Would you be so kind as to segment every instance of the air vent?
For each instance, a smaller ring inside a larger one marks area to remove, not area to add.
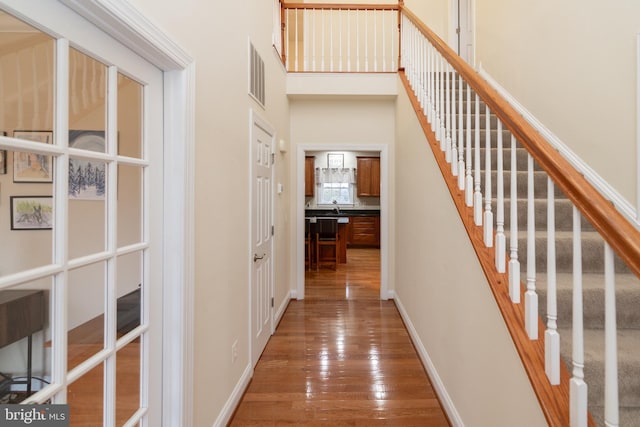
[[[250,68],[249,73],[249,94],[255,98],[264,108],[265,105],[265,79],[264,62],[255,48],[252,43],[249,43],[249,64]]]

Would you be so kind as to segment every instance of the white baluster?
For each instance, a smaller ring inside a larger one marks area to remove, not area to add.
[[[452,75],[451,96],[451,109],[450,113],[451,117],[451,162],[452,168],[451,166],[452,175],[458,177],[458,157],[457,134],[457,125],[456,96],[456,75],[455,70],[451,70]]]
[[[605,241],[605,426],[610,427],[615,427],[619,426],[618,372],[617,341],[616,303],[615,286],[615,275],[614,256],[613,251],[609,245]]]
[[[326,33],[325,35],[326,28],[325,21],[325,10],[321,8],[321,58],[320,56],[321,64],[321,70],[319,71],[324,71],[326,70],[325,65],[326,54],[325,47]]]
[[[434,61],[435,83],[434,115],[435,118],[434,123],[435,128],[434,130],[437,141],[442,141],[441,136],[440,115],[441,111],[440,106],[440,98],[441,88],[440,83],[441,79],[440,70],[440,62],[438,54],[434,49],[433,57]],[[441,144],[441,149],[443,148]]]
[[[509,290],[511,301],[516,304],[520,303],[521,286],[520,285],[520,263],[518,259],[518,213],[517,174],[517,160],[516,139],[512,134],[511,139],[511,155],[510,214],[510,250],[509,273]]]
[[[554,185],[552,180],[548,177],[547,184],[547,288],[547,328],[545,332],[545,371],[549,380],[550,384],[555,385],[560,384],[560,336],[557,330],[557,303],[556,280],[555,209]]]
[[[385,15],[386,15],[384,11],[382,11],[381,14],[382,32],[380,33],[384,36],[382,36],[382,63],[383,67],[382,71],[385,72],[387,71],[386,47],[386,39],[385,35],[387,34],[386,30],[385,21]]]
[[[299,10],[295,9],[295,28],[294,51],[294,67],[295,71],[299,71],[299,34],[298,36],[299,28],[299,24],[298,20],[299,14]],[[290,66],[290,59],[289,59],[291,55],[287,55],[287,69],[291,69]],[[290,31],[289,25],[287,23],[287,32]],[[306,70],[307,64],[305,64],[305,72]],[[286,39],[289,39],[288,35]]]
[[[317,63],[316,40],[316,31],[317,33],[316,25],[317,17],[315,11],[315,9],[312,9],[312,14],[311,27],[310,31],[312,31],[312,39],[313,37],[312,44],[313,49],[312,54],[312,71],[318,71],[317,67]]]
[[[368,26],[368,11],[366,8],[364,11],[364,19],[365,25],[364,40],[365,62],[365,72],[369,72],[369,59],[368,42],[369,36],[368,38],[369,33]]]
[[[491,153],[491,113],[487,105],[485,119],[485,198],[484,221],[484,242],[486,247],[493,247],[493,216],[491,203],[492,203]]]
[[[342,62],[342,40],[344,40],[342,37],[342,17],[345,13],[349,13],[349,9],[345,11],[338,11],[338,15],[340,19],[338,23],[338,71],[342,72],[344,70]]]
[[[504,273],[506,270],[506,237],[504,231],[504,181],[503,158],[503,142],[502,131],[503,129],[502,122],[498,119],[497,128],[497,184],[496,229],[496,241],[495,262],[496,268],[499,273]]]
[[[452,150],[451,127],[451,94],[450,77],[451,73],[449,64],[445,61],[445,123],[445,158],[448,163],[451,163],[452,159]]]
[[[40,107],[40,89],[39,91],[40,86],[38,76],[37,65],[39,61],[38,61],[35,47],[31,47],[31,63],[32,79],[31,83],[32,87],[32,103],[33,107],[32,122],[31,128],[36,129],[41,126]],[[94,74],[92,74],[94,82],[95,80],[95,61],[93,61],[93,66]]]
[[[351,31],[351,10],[347,10],[346,15],[347,13],[347,39],[346,41],[347,45],[346,50],[346,54],[347,72],[351,72],[351,40],[352,36]]]
[[[309,57],[310,47],[309,26],[310,28],[309,21],[308,10],[304,8],[303,13],[303,22],[308,24],[303,26],[303,71],[309,71]]]
[[[378,39],[377,22],[376,11],[374,10],[372,11],[373,19],[373,27],[374,25],[373,35],[374,49],[373,47],[374,61],[374,72],[378,72],[378,48],[377,50]]]
[[[466,103],[467,107],[466,122],[466,162],[465,203],[467,207],[473,207],[473,194],[472,155],[471,121],[471,87],[467,82],[467,99]]]
[[[433,46],[429,43],[427,59],[428,63],[427,67],[428,71],[428,78],[429,94],[428,109],[429,121],[431,125],[431,130],[434,131],[435,129],[435,113],[434,115],[435,107],[435,70],[433,56]]]
[[[360,73],[360,60],[361,62],[360,53],[360,41],[359,20],[360,20],[359,15],[359,10],[356,9],[355,13],[356,15],[356,71]],[[408,39],[408,34],[407,37]]]
[[[445,86],[444,88],[445,80],[445,60],[439,53],[438,55],[440,78],[440,84],[439,93],[440,97],[439,104],[440,129],[439,133],[440,137],[440,147],[443,152],[446,148],[446,127],[445,94]]]
[[[463,120],[464,116],[463,91],[463,81],[462,76],[459,75],[458,85],[458,92],[459,100],[458,105],[459,109],[458,116],[458,187],[460,191],[465,190],[465,174],[464,151],[464,127]]]
[[[588,387],[584,379],[584,345],[583,312],[582,269],[581,226],[581,218],[578,210],[574,205],[573,210],[573,303],[572,326],[572,340],[573,344],[572,353],[572,377],[570,381],[570,427],[587,427],[587,403]]]
[[[533,158],[528,154],[528,180],[527,191],[528,195],[527,204],[527,290],[525,294],[525,327],[530,339],[534,340],[538,338],[538,299],[535,288],[536,272],[536,267],[535,222],[534,187]]]
[[[475,142],[474,163],[475,167],[474,176],[474,222],[476,226],[482,226],[482,199],[481,186],[480,143],[480,128],[479,97],[476,92],[475,103],[476,112],[475,117]]]

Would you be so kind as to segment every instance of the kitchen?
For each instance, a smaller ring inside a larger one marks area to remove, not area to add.
[[[369,248],[376,249],[376,256],[379,256],[380,240],[380,152],[362,151],[306,151],[305,159],[305,270],[316,271],[326,267],[337,269],[339,264],[348,263],[347,249],[356,248]]]

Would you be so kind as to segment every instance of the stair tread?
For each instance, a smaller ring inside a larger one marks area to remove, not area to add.
[[[637,356],[637,348],[640,341],[640,329],[618,329],[617,334],[618,362],[620,366],[624,364],[631,365],[637,365],[637,369],[640,370],[640,363]],[[584,329],[584,351],[585,365],[588,363],[604,363],[604,329]],[[572,339],[571,329],[560,328],[558,331],[561,337],[561,341],[562,353],[570,356]]]
[[[620,273],[615,276],[616,291],[635,291],[640,293],[640,280],[635,275]],[[601,274],[582,274],[582,286],[584,290],[595,289],[604,289],[604,276]],[[558,290],[567,288],[572,290],[573,286],[573,274],[569,273],[556,273],[556,281]],[[546,291],[547,278],[547,274],[536,274],[536,285],[538,289]]]

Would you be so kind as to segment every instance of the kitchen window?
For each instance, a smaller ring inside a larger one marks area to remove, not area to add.
[[[349,168],[317,168],[319,186],[318,205],[329,205],[333,204],[344,205],[353,205],[353,170]]]

